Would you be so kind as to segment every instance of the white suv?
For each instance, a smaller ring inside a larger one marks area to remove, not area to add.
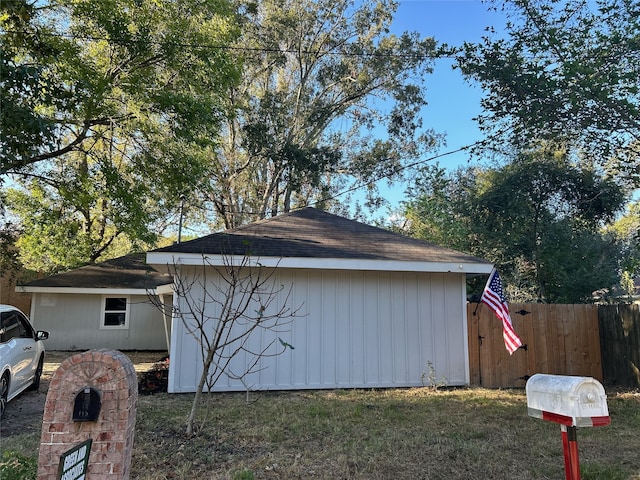
[[[48,332],[41,331],[35,332],[26,315],[14,306],[0,305],[0,419],[4,416],[6,404],[22,392],[28,389],[38,390],[40,383],[40,379],[43,368],[45,350],[43,342],[49,336]]]

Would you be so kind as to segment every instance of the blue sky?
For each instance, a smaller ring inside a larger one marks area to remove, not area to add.
[[[423,36],[432,36],[440,43],[445,43],[455,46],[461,45],[464,41],[477,42],[487,35],[486,27],[494,27],[496,32],[493,36],[497,37],[503,34],[506,18],[504,14],[494,11],[488,11],[487,4],[479,0],[399,0],[399,7],[394,19],[392,33],[399,34],[405,31],[417,31]],[[480,101],[482,93],[481,87],[471,85],[463,79],[460,73],[451,69],[452,60],[438,60],[435,65],[433,74],[425,79],[429,104],[424,111],[424,125],[446,135],[447,144],[435,153],[442,154],[469,145],[483,138],[473,118],[481,112]],[[452,169],[468,163],[470,157],[465,151],[436,159],[440,166]],[[384,181],[378,184],[395,208],[403,198],[406,186],[398,184],[389,189]],[[633,195],[635,201],[640,200],[640,188]]]
[[[418,31],[423,37],[432,36],[440,43],[447,43],[454,46],[460,45],[465,41],[477,42],[486,34],[485,27],[504,24],[504,19],[499,13],[487,11],[487,5],[478,0],[401,0],[395,17],[393,34],[405,31]],[[425,82],[429,104],[425,110],[424,124],[447,134],[447,145],[442,151],[454,150],[483,138],[472,118],[480,113],[480,99],[483,91],[477,86],[471,85],[462,78],[460,72],[451,68],[453,60],[443,59],[436,62],[433,74],[425,78]],[[463,154],[453,157],[446,157],[438,161],[444,166],[454,166],[466,160],[467,155]]]
[[[405,31],[417,31],[424,37],[432,36],[440,43],[445,43],[455,46],[460,45],[465,41],[476,42],[486,35],[486,27],[492,26],[501,31],[505,22],[504,16],[499,13],[487,11],[487,5],[478,0],[400,0],[392,28],[392,33],[399,34]],[[425,127],[432,128],[437,132],[446,134],[446,144],[436,153],[441,154],[459,149],[483,138],[473,118],[481,112],[480,103],[482,92],[479,86],[471,85],[462,78],[460,72],[451,68],[452,60],[443,59],[436,62],[433,73],[424,79],[427,90],[428,106],[424,109],[423,122]],[[438,164],[446,168],[452,168],[468,163],[469,153],[461,152],[437,159]],[[405,185],[398,184],[390,189],[386,188],[385,181],[381,181],[378,186],[386,192],[394,207],[404,198]]]

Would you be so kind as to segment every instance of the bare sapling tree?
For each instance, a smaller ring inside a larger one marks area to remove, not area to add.
[[[298,314],[302,306],[290,307],[289,303],[293,285],[285,286],[276,277],[277,267],[265,267],[249,255],[239,256],[223,255],[222,265],[215,264],[203,254],[202,264],[191,267],[172,265],[169,269],[172,275],[175,300],[172,313],[174,318],[179,318],[188,334],[194,338],[200,348],[203,366],[186,426],[186,435],[194,436],[196,417],[205,389],[210,392],[218,380],[224,375],[233,380],[238,380],[247,388],[246,377],[261,370],[260,360],[267,357],[279,355],[294,347],[277,335],[289,330],[288,326]],[[264,342],[251,340],[259,330],[269,331],[273,334],[261,338],[273,338]],[[237,357],[245,361],[231,362]]]

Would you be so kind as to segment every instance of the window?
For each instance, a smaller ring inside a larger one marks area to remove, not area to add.
[[[8,342],[14,338],[21,336],[20,331],[20,324],[18,320],[16,312],[8,312],[2,314],[2,320],[1,318],[2,327],[0,330],[1,338],[1,342],[4,343]]]
[[[124,329],[128,328],[129,302],[127,297],[104,297],[101,328],[114,329]]]
[[[0,329],[0,342],[5,343],[15,338],[34,338],[33,330],[25,317],[18,312],[14,311],[9,311],[7,312],[3,312],[0,321],[1,326]]]
[[[18,318],[20,325],[20,334],[21,338],[35,338],[35,333],[29,322],[25,316],[18,312],[17,313]]]

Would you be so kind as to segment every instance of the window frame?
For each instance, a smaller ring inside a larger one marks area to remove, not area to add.
[[[129,329],[130,307],[130,295],[102,295],[101,301],[100,328],[102,330],[124,330]],[[106,314],[111,313],[122,312],[123,310],[107,310],[107,301],[110,299],[124,299],[126,303],[124,311],[125,317],[124,325],[106,325]]]
[[[35,332],[27,318],[22,313],[17,310],[10,310],[6,312],[2,312],[2,318],[0,321],[0,328],[1,334],[0,339],[0,343],[7,343],[14,339],[24,338],[31,339],[35,339]],[[13,333],[12,330],[16,330],[18,334],[7,338],[6,325],[9,319],[13,321],[10,332]]]

